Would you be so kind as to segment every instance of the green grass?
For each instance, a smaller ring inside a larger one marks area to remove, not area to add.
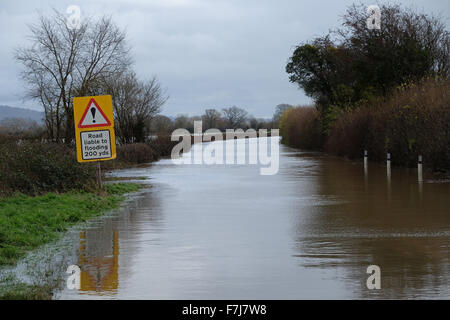
[[[17,284],[13,284],[9,289],[4,292],[0,291],[0,300],[51,300],[53,295],[53,289],[50,287],[29,285],[22,283]]]
[[[56,239],[70,227],[78,223],[83,222],[100,215],[111,209],[116,208],[124,198],[123,194],[139,190],[141,185],[129,183],[106,184],[104,190],[99,193],[74,191],[61,194],[51,193],[35,197],[18,194],[11,197],[0,199],[0,266],[15,263],[29,251]]]
[[[16,276],[11,273],[1,274],[0,281],[0,300],[52,300],[54,287],[49,284],[29,284],[21,282]]]

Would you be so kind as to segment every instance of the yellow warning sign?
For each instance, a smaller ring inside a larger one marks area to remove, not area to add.
[[[116,149],[113,113],[112,99],[110,95],[97,96],[79,97],[73,99],[74,113],[75,131],[77,154],[77,158],[78,162],[82,162],[110,160],[116,158]]]

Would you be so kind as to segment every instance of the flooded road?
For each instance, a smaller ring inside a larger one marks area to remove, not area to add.
[[[55,297],[62,299],[283,299],[386,298],[450,298],[450,184],[425,181],[422,185],[418,184],[416,170],[393,168],[390,183],[383,164],[369,164],[368,173],[365,177],[362,162],[354,162],[280,146],[280,168],[278,174],[270,176],[259,175],[259,165],[174,165],[171,160],[161,160],[150,167],[115,171],[113,175],[125,177],[149,177],[151,186],[111,217],[102,220],[79,233],[75,261],[82,269],[80,290],[65,289]],[[366,286],[368,265],[378,265],[381,270],[381,290],[369,290]]]

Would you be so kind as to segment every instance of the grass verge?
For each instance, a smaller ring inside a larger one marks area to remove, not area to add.
[[[106,184],[104,190],[96,193],[92,192],[73,191],[61,194],[51,193],[35,197],[18,194],[11,197],[0,199],[0,265],[13,264],[30,250],[56,239],[59,235],[73,225],[77,223],[86,221],[118,206],[120,202],[124,200],[123,194],[139,190],[141,186],[137,184],[126,183]]]
[[[18,194],[11,197],[0,199],[0,266],[15,264],[21,258],[25,256],[27,252],[56,239],[72,226],[103,214],[109,210],[117,207],[125,198],[124,194],[137,191],[143,186],[139,184],[127,183],[106,184],[104,190],[96,192],[73,191],[61,194],[51,193],[35,197]],[[52,299],[52,287],[44,285],[31,285],[23,283],[14,278],[1,278],[0,293],[0,299]]]

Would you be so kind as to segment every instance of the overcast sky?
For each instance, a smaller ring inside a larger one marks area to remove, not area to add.
[[[0,105],[41,109],[36,101],[22,101],[23,85],[18,76],[21,67],[13,60],[13,51],[18,45],[27,44],[28,24],[36,22],[38,11],[49,12],[52,7],[64,12],[69,5],[79,5],[83,14],[94,15],[111,14],[116,23],[127,31],[128,42],[133,48],[132,53],[135,63],[135,70],[142,79],[156,74],[171,97],[163,108],[163,114],[174,116],[178,114],[201,114],[205,108],[222,108],[234,105],[244,108],[257,117],[271,117],[276,105],[281,103],[306,104],[311,101],[295,85],[290,83],[285,72],[285,65],[295,45],[325,33],[331,28],[338,27],[346,7],[354,1],[318,0],[132,0],[48,1],[0,0]],[[448,20],[450,9],[449,0],[413,0],[404,2],[428,13],[438,13]],[[363,3],[372,4],[377,1],[364,1]]]

